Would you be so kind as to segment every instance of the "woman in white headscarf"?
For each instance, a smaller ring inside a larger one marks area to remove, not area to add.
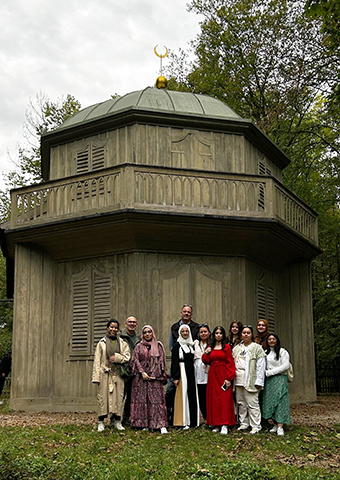
[[[179,336],[177,341],[174,345],[172,350],[171,369],[172,375],[176,389],[174,412],[174,426],[183,426],[185,430],[191,427],[199,426],[199,412],[197,388],[195,379],[194,362],[194,355],[193,342],[190,330],[186,324],[182,324],[179,329]]]

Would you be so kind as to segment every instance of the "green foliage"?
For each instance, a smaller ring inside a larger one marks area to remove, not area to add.
[[[331,49],[337,49],[340,43],[340,30],[339,26],[340,22],[340,4],[338,0],[307,0],[306,5],[306,10],[309,15],[314,18],[321,18],[323,22],[323,31],[329,35],[328,42]]]
[[[11,351],[12,339],[12,322],[13,318],[12,315],[13,313],[12,302],[7,302],[1,301],[6,299],[6,274],[5,261],[4,257],[0,253],[0,360],[3,356]]]
[[[320,427],[317,434],[304,427],[289,427],[285,439],[263,432],[254,437],[234,431],[226,437],[212,434],[208,429],[196,429],[186,433],[175,430],[164,436],[155,433],[135,432],[131,430],[121,433],[106,429],[100,436],[96,431],[96,427],[86,426],[52,426],[35,428],[9,427],[0,429],[0,463],[1,479],[8,480],[17,478],[34,480],[43,478],[47,480],[122,479],[164,480],[176,478],[183,479],[271,480],[282,479],[294,480],[298,479],[303,480],[324,478],[333,479],[337,478],[337,471],[332,466],[337,456],[336,437],[338,429]]]

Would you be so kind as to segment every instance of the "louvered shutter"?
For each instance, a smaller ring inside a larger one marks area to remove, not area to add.
[[[73,320],[72,329],[72,353],[88,353],[89,321],[89,279],[83,279],[73,282],[73,315],[72,322]]]
[[[111,277],[102,277],[95,274],[94,279],[94,292],[93,317],[94,321],[93,326],[93,350],[94,350],[99,340],[105,335],[106,331],[106,324],[110,317],[110,310],[111,300],[110,296],[111,288]]]

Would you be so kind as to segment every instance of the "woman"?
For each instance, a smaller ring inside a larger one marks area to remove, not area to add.
[[[267,339],[269,335],[269,325],[266,319],[259,319],[257,323],[257,334],[255,338],[255,342],[261,345],[264,351],[267,347]]]
[[[202,356],[205,351],[207,347],[210,336],[210,330],[208,324],[204,323],[199,326],[199,339],[194,341],[194,363],[195,377],[197,386],[199,402],[200,410],[205,421],[206,419],[206,393],[208,377],[207,369],[206,365],[202,361]]]
[[[160,429],[162,434],[166,434],[168,425],[163,384],[164,386],[167,382],[165,353],[162,343],[157,341],[153,328],[149,325],[145,325],[142,330],[142,339],[135,347],[130,365],[132,374],[131,407],[131,412],[130,419],[132,427],[148,429]]]
[[[254,342],[253,331],[251,326],[244,326],[241,333],[242,342],[234,347],[233,352],[236,368],[236,375],[234,383],[236,390],[236,399],[238,406],[240,426],[238,430],[245,430],[250,426],[252,427],[251,434],[257,434],[261,429],[261,413],[259,403],[259,391],[263,388],[265,376],[265,353],[261,346]]]
[[[207,424],[215,426],[212,432],[219,432],[222,434],[228,434],[228,427],[236,424],[235,418],[234,405],[231,383],[235,376],[235,366],[232,354],[231,348],[227,341],[225,329],[221,326],[216,326],[213,331],[210,344],[202,358],[203,363],[210,365],[207,389]]]
[[[230,324],[228,338],[228,342],[232,349],[236,345],[241,342],[241,331],[243,326],[241,322],[237,321],[239,322],[233,322]]]
[[[102,432],[105,429],[104,420],[110,413],[111,417],[111,423],[119,430],[125,430],[121,423],[121,418],[123,410],[124,381],[121,376],[120,371],[120,365],[129,362],[130,358],[130,352],[128,344],[117,336],[119,329],[119,322],[114,319],[108,321],[107,326],[107,335],[99,341],[96,348],[94,358],[92,382],[98,385],[98,389],[97,398],[99,407],[98,420],[98,432]]]
[[[287,374],[288,372],[290,359],[289,354],[285,349],[280,347],[280,342],[279,337],[275,334],[269,334],[267,341],[267,364],[265,373],[266,377],[265,390],[264,388],[262,403],[262,414],[264,419],[270,418],[274,421],[275,425],[269,432],[276,433],[282,437],[284,434],[283,423],[290,423],[290,411]]]
[[[174,426],[184,426],[183,430],[187,430],[191,427],[199,426],[199,416],[198,399],[194,369],[194,357],[193,342],[190,330],[186,324],[182,324],[179,329],[179,336],[177,341],[174,345],[172,349],[171,369],[172,375],[176,389],[174,409],[174,418],[173,422]]]

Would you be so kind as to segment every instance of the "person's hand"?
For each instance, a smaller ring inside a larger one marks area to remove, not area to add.
[[[177,387],[179,383],[179,380],[174,380],[174,385]]]
[[[2,373],[2,377],[4,378],[5,377],[5,373]]]
[[[156,379],[156,377],[149,377],[150,382],[151,381],[155,381]]]
[[[148,379],[149,381],[149,377],[147,373],[146,372],[142,372],[142,375],[141,373],[143,380],[147,381]]]
[[[231,386],[231,382],[230,381],[226,379],[225,382],[224,382],[227,388],[227,389]]]
[[[110,358],[109,356],[109,361],[110,363],[114,363],[115,355],[114,353]]]
[[[205,351],[206,354],[210,354],[212,350],[211,347],[207,347],[207,349]]]

